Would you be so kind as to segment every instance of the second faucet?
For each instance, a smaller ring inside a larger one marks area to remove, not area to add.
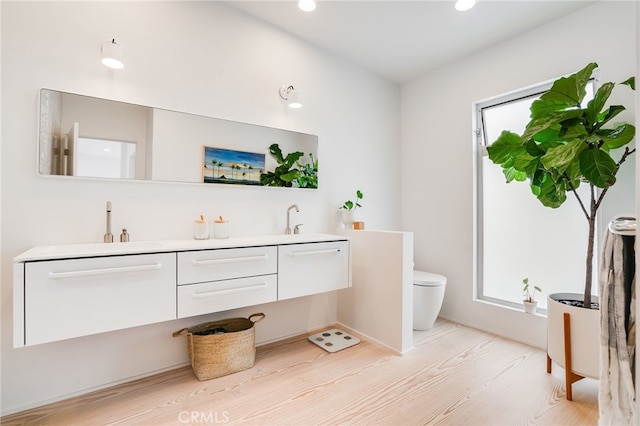
[[[298,212],[300,211],[298,206],[296,205],[298,204],[294,204],[290,206],[289,206],[287,210],[287,215],[285,233],[287,235],[292,233],[292,230],[290,224],[290,213],[292,209],[295,209],[297,213]]]

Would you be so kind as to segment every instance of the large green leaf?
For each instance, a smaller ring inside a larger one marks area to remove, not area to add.
[[[300,171],[296,169],[280,175],[280,179],[286,182],[291,182],[298,178],[300,175]]]
[[[545,117],[555,112],[562,111],[569,107],[573,106],[570,102],[559,100],[536,99],[532,104],[530,108],[530,118],[533,120]]]
[[[541,188],[545,180],[549,178],[549,174],[543,169],[537,169],[532,175],[530,183],[530,187],[533,194],[537,197],[541,194]]]
[[[552,140],[544,142],[538,143],[537,146],[543,151],[544,151],[542,155],[541,156],[549,150],[555,147],[560,146],[565,144],[565,142],[560,140],[556,138],[555,140]]]
[[[558,133],[562,140],[568,141],[578,138],[584,139],[587,135],[587,130],[583,123],[582,117],[579,117],[564,121],[562,124],[562,130]]]
[[[283,163],[287,168],[291,168],[294,164],[298,162],[298,160],[304,155],[301,151],[297,151],[295,152],[289,153],[285,158]]]
[[[586,87],[593,74],[593,71],[598,68],[598,64],[594,62],[589,64],[579,71],[574,74],[576,78],[577,85],[580,96],[580,103],[586,95]]]
[[[534,173],[539,167],[539,157],[533,156],[526,154],[516,156],[513,163],[513,168],[518,171],[522,172],[526,175],[530,175]],[[523,179],[517,179],[520,180],[525,180]]]
[[[512,165],[516,156],[526,154],[526,149],[522,146],[520,136],[512,132],[504,130],[501,134],[487,149],[490,160],[496,164],[506,166],[508,167]]]
[[[549,174],[545,174],[544,178],[543,178],[536,194],[539,201],[546,207],[556,208],[563,204],[566,199],[566,191],[561,182],[558,182],[551,178]]]
[[[614,129],[602,129],[597,132],[597,135],[604,141],[602,148],[606,151],[619,148],[631,142],[635,136],[635,127],[630,124],[623,124]]]
[[[528,123],[521,140],[526,141],[532,138],[537,140],[538,133],[546,138],[548,135],[548,129],[553,129],[561,125],[562,122],[578,117],[582,114],[582,110],[570,110],[555,112],[547,116],[532,120]]]
[[[597,130],[616,116],[621,112],[625,110],[624,106],[614,105],[616,106],[611,106],[606,110],[599,114],[597,120],[598,124],[594,128],[594,130]]]
[[[503,173],[506,179],[506,182],[509,183],[512,181],[524,181],[528,178],[526,172],[521,171],[517,170],[513,167],[509,167],[507,168],[503,168]]]
[[[547,147],[543,144],[539,144],[532,140],[528,140],[524,145],[525,149],[527,153],[528,154],[533,157],[539,157],[545,154]],[[553,140],[557,140],[555,137]]]
[[[579,139],[575,139],[564,145],[556,147],[551,149],[543,156],[541,160],[546,169],[550,169],[555,168],[560,169],[562,173],[566,167],[571,163],[578,160],[580,153],[585,149],[586,145]]]
[[[566,102],[567,106],[579,106],[586,94],[586,86],[593,72],[598,66],[596,63],[590,63],[583,69],[567,77],[560,78],[553,83],[551,89],[541,96],[541,99],[545,100],[561,102]]]
[[[535,136],[535,142],[532,138],[527,139],[525,145],[530,152],[531,144],[539,149],[544,150],[550,147],[544,143],[548,142],[552,142],[563,141],[559,134],[563,127],[559,125],[554,125],[539,132]],[[553,144],[550,146],[554,146]]]
[[[614,173],[616,167],[616,163],[609,154],[601,150],[595,149],[588,149],[581,152],[580,157],[580,170],[586,180],[600,188],[605,188],[614,184],[616,180]]]
[[[614,83],[605,83],[598,89],[593,99],[588,103],[585,116],[587,120],[590,127],[595,128],[598,120],[598,116],[601,111],[604,107],[615,85]]]
[[[281,150],[278,144],[276,143],[275,143],[269,146],[269,152],[275,157],[278,164],[283,164],[284,160]]]
[[[582,174],[580,170],[580,162],[578,157],[578,161],[573,162],[568,165],[563,171],[562,175],[566,181],[568,179],[567,188],[573,187],[575,190],[581,185]]]

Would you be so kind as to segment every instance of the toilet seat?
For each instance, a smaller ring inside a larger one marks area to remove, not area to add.
[[[421,271],[414,270],[414,278],[413,283],[418,286],[425,287],[438,287],[446,285],[447,279],[445,276],[429,272]]]

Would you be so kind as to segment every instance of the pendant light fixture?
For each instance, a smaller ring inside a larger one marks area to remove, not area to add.
[[[113,39],[106,42],[102,45],[101,52],[101,62],[106,66],[113,69],[120,69],[124,68],[123,56],[122,47]]]

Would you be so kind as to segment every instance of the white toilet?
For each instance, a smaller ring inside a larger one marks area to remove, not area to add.
[[[443,302],[447,278],[438,274],[422,271],[414,270],[414,274],[413,287],[414,291],[413,304],[414,308],[413,325],[413,330],[427,330],[432,328],[439,313]]]

